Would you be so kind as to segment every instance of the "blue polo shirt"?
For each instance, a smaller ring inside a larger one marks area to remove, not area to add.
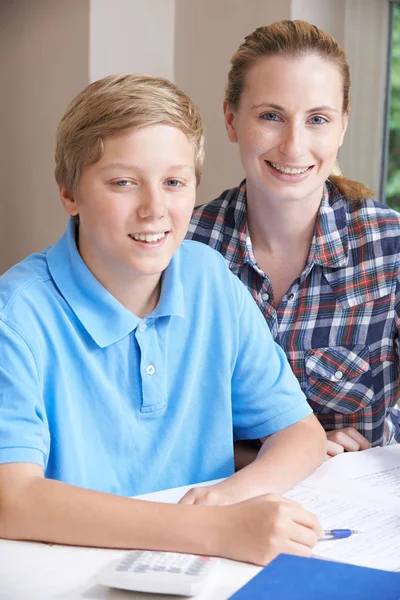
[[[32,255],[13,267],[0,278],[0,463],[20,462],[37,463],[44,468],[45,476],[87,488],[129,496],[228,476],[233,473],[233,440],[267,436],[302,419],[311,412],[281,349],[274,342],[259,310],[245,287],[229,270],[220,254],[203,244],[184,241],[163,273],[160,300],[155,310],[144,319],[138,318],[123,307],[96,279],[81,258],[75,244],[75,227],[71,221],[65,233],[53,247]]]

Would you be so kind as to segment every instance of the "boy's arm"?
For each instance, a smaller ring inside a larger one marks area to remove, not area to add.
[[[43,541],[64,544],[129,549],[149,549],[215,555],[264,565],[280,553],[285,552],[308,556],[322,531],[316,517],[301,507],[298,503],[271,495],[252,501],[226,506],[188,506],[141,501],[80,488],[57,481],[44,478],[42,467],[29,463],[12,463],[0,465],[0,538],[19,540]]]
[[[263,445],[255,461],[213,488],[191,491],[182,499],[182,503],[213,503],[228,504],[266,493],[280,493],[292,487],[316,469],[326,457],[326,434],[314,415],[281,347],[274,341],[266,321],[248,291],[235,275],[229,273],[233,291],[238,303],[236,318],[232,323],[233,339],[231,343],[232,365],[231,394],[233,435],[237,439],[262,439]]]
[[[354,428],[350,427],[333,430],[326,432],[327,442],[327,459],[345,452],[353,452],[365,450],[371,447],[371,443]],[[256,459],[261,443],[259,440],[241,440],[234,443],[235,470],[237,471],[250,464]]]
[[[314,415],[310,415],[293,425],[281,430],[266,438],[261,439],[263,443],[256,460],[222,482],[207,488],[193,488],[182,498],[181,502],[187,504],[228,504],[238,502],[267,493],[283,493],[294,486],[311,473],[321,464],[326,455],[326,434]]]

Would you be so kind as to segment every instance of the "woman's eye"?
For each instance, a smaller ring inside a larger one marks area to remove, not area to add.
[[[310,120],[313,125],[317,125],[322,124],[327,122],[327,121],[324,117],[320,116],[313,116]]]
[[[268,112],[261,115],[261,119],[270,121],[274,121],[279,120],[279,118],[277,114],[273,112]]]

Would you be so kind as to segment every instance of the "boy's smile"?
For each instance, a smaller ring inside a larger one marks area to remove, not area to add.
[[[181,130],[169,125],[157,124],[135,129],[130,129],[106,138],[103,143],[104,151],[99,161],[84,168],[79,183],[79,189],[74,198],[62,194],[64,205],[70,215],[79,215],[79,249],[81,256],[98,280],[119,300],[121,289],[128,289],[140,281],[140,290],[144,287],[149,290],[157,285],[162,272],[168,265],[174,253],[184,238],[195,202],[196,182],[194,158],[194,145]]]

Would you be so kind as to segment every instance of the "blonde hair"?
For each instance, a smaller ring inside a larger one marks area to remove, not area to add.
[[[104,138],[130,128],[135,129],[156,124],[166,124],[179,128],[195,145],[195,167],[197,183],[200,182],[204,158],[204,138],[202,122],[199,112],[188,96],[166,79],[146,75],[130,74],[108,76],[90,84],[72,100],[60,122],[56,133],[55,168],[55,177],[58,184],[65,186],[72,194],[76,191],[83,168],[88,165],[98,161],[101,157],[104,149],[103,142]]]
[[[343,49],[334,38],[306,21],[296,20],[284,20],[258,28],[246,37],[231,59],[231,67],[225,92],[225,100],[232,109],[238,109],[244,87],[247,73],[257,60],[265,56],[284,55],[295,57],[307,54],[315,54],[322,58],[331,62],[337,67],[342,77],[343,85],[343,97],[342,110],[345,115],[350,111],[350,73],[346,55]],[[328,178],[335,184],[341,193],[351,199],[363,199],[374,195],[372,191],[368,189],[362,184],[344,177],[337,162]]]

